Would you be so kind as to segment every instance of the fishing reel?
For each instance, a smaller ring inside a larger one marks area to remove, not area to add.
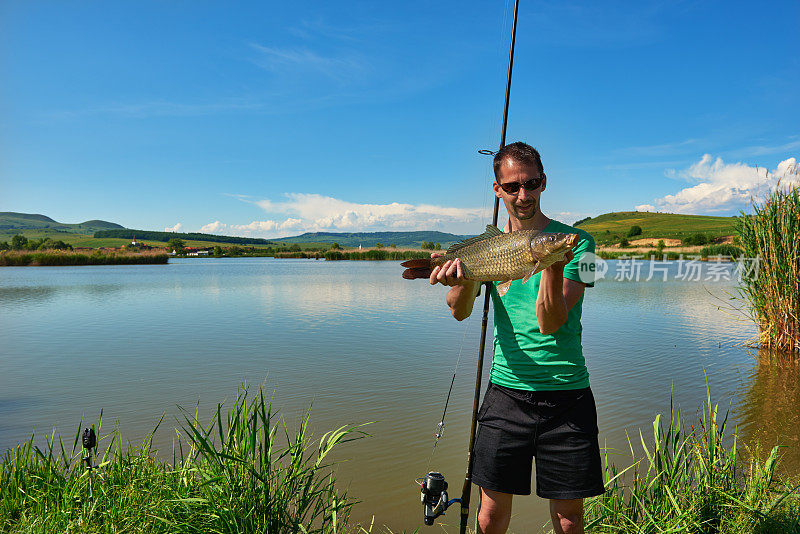
[[[448,507],[456,502],[461,503],[461,498],[449,500],[447,492],[448,484],[442,474],[438,472],[429,472],[425,477],[421,477],[415,480],[421,487],[421,501],[424,507],[424,521],[425,525],[432,526],[436,518],[444,514]]]

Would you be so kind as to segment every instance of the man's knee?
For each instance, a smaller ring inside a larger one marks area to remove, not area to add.
[[[554,529],[556,534],[583,534],[584,530],[583,505],[583,499],[566,500],[558,499],[550,499],[550,511]]]
[[[507,529],[510,521],[513,495],[480,488],[481,496],[480,508],[478,514],[478,529],[480,534],[503,534]]]

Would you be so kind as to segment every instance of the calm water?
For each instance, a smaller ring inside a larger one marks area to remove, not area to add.
[[[93,422],[103,407],[105,423],[118,422],[126,438],[136,443],[166,414],[155,442],[167,453],[174,432],[170,430],[181,406],[209,415],[218,402],[232,399],[242,381],[264,386],[292,427],[309,405],[316,434],[343,424],[373,421],[370,438],[345,445],[338,451],[339,478],[361,502],[355,509],[355,519],[400,530],[423,525],[415,478],[429,469],[442,470],[457,494],[462,484],[480,323],[479,312],[460,324],[452,319],[444,303],[444,288],[402,280],[397,262],[335,262],[251,258],[173,260],[165,266],[2,268],[0,278],[0,451],[56,427],[72,438],[82,415]],[[735,283],[728,280],[684,281],[675,278],[677,266],[672,263],[667,281],[602,281],[588,291],[584,307],[584,347],[598,408],[602,443],[624,452],[627,432],[648,431],[655,414],[669,409],[670,392],[687,415],[693,415],[706,396],[705,371],[715,401],[730,409],[746,440],[756,436],[770,446],[777,440],[786,445],[787,466],[800,467],[799,438],[800,372],[761,365],[741,344],[756,335],[751,322],[725,310]],[[535,497],[516,498],[512,531],[538,531],[547,520],[546,504]],[[446,434],[431,457],[433,438],[459,351],[462,355],[448,414]],[[446,519],[458,523],[456,508]]]

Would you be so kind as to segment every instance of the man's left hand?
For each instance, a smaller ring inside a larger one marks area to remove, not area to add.
[[[551,269],[555,272],[563,273],[564,268],[568,263],[574,259],[574,254],[572,250],[568,250],[565,254],[564,260],[554,263],[547,269]]]

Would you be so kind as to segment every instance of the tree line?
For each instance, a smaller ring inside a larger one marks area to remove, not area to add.
[[[278,245],[275,242],[260,238],[251,238],[231,236],[226,236],[197,233],[162,232],[154,231],[122,229],[114,229],[110,230],[102,230],[94,233],[94,238],[115,238],[136,239],[167,242],[173,239],[227,243],[243,245]]]
[[[4,241],[0,242],[0,250],[26,250],[30,251],[43,250],[74,250],[71,245],[61,240],[54,240],[50,238],[34,239],[29,240],[28,238],[20,234],[16,234],[12,238],[10,242]]]

